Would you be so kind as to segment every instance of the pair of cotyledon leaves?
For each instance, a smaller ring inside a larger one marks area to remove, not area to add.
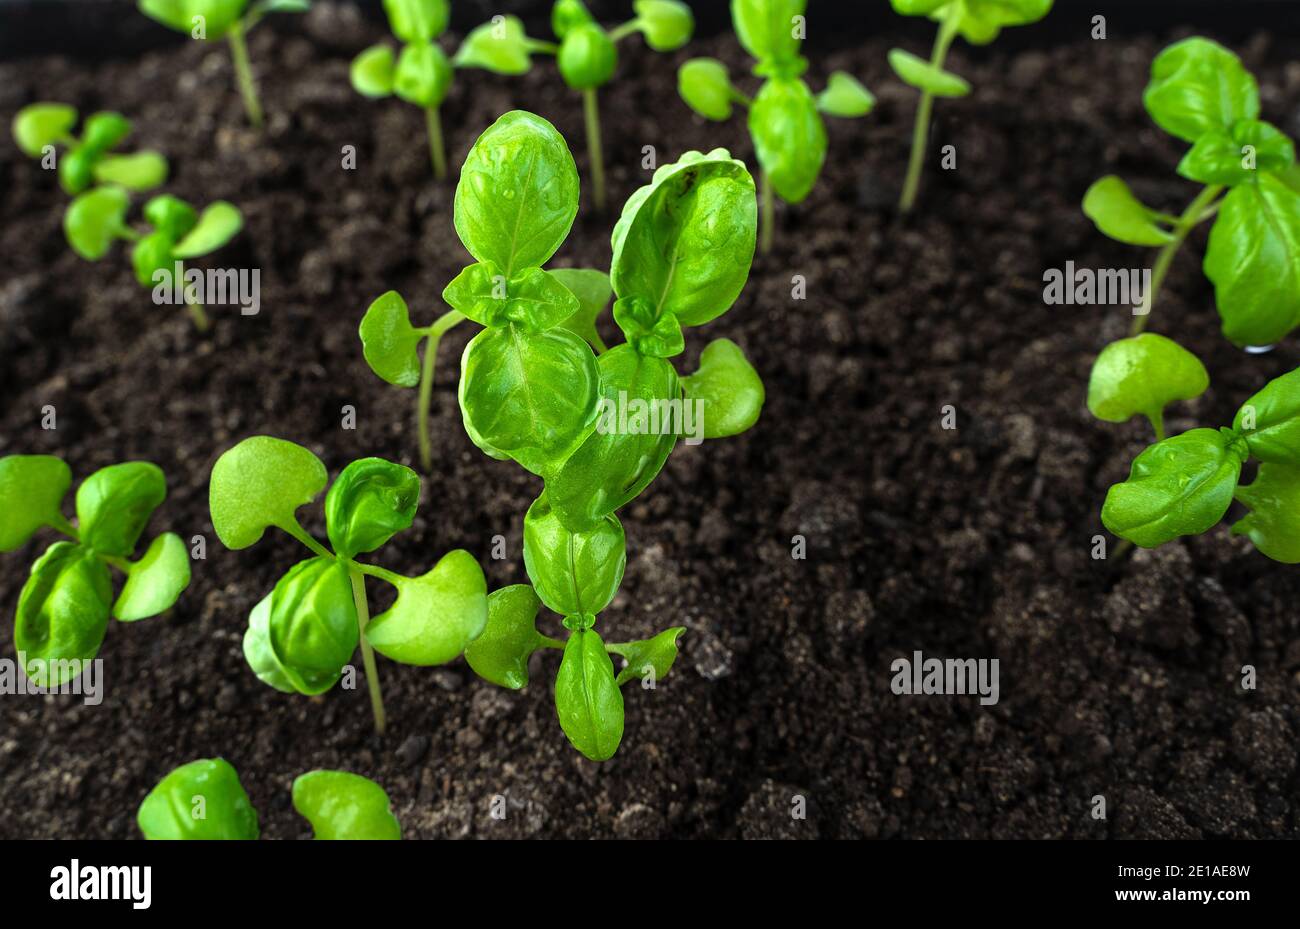
[[[17,146],[29,157],[42,158],[47,146],[66,145],[69,149],[57,159],[60,184],[68,194],[76,196],[95,184],[110,184],[138,191],[151,189],[166,182],[169,163],[157,152],[145,151],[127,155],[114,154],[110,152],[131,132],[131,123],[120,114],[113,112],[97,112],[86,118],[80,139],[71,134],[79,116],[76,108],[60,103],[36,103],[23,108],[14,117],[12,129]]]
[[[1238,345],[1271,345],[1300,325],[1300,168],[1296,168],[1293,142],[1270,123],[1259,120],[1260,102],[1257,83],[1234,53],[1205,38],[1189,38],[1168,47],[1155,59],[1143,103],[1160,128],[1193,145],[1178,166],[1178,174],[1201,183],[1229,188],[1218,207],[1204,259],[1204,270],[1214,286],[1224,335]],[[1095,183],[1085,195],[1084,211],[1105,235],[1130,245],[1163,246],[1175,241],[1173,218],[1145,207],[1118,177],[1108,176]]]
[[[420,479],[411,469],[376,457],[351,462],[331,485],[324,502],[327,533],[335,554],[312,557],[292,567],[251,613],[244,641],[245,658],[261,680],[281,691],[319,694],[338,682],[359,641],[358,617],[352,577],[355,556],[374,551],[411,525],[419,501]],[[462,549],[447,553],[426,575],[408,578],[385,571],[382,577],[397,587],[398,595],[392,607],[366,625],[366,640],[377,652],[401,663],[424,666],[447,663],[461,654],[468,643],[482,632],[487,619],[486,582],[477,561]],[[254,544],[273,525],[301,539],[304,535],[295,515],[298,508],[315,499],[328,482],[324,465],[308,450],[288,441],[263,436],[248,438],[223,454],[214,466],[210,486],[210,508],[214,529],[227,548],[241,549]]]
[[[366,49],[353,60],[350,73],[352,85],[360,93],[371,98],[380,98],[395,94],[398,98],[426,109],[440,107],[452,84],[452,64],[435,41],[446,31],[450,16],[449,0],[384,0],[384,9],[393,35],[404,44],[396,56],[389,45],[380,43]]]
[[[170,532],[156,537],[139,561],[129,561],[152,514],[166,496],[166,481],[160,469],[147,462],[130,462],[102,468],[83,481],[75,496],[77,523],[75,529],[62,514],[63,501],[71,485],[71,469],[59,458],[42,455],[14,455],[0,458],[0,551],[12,551],[24,545],[39,529],[49,526],[74,535],[75,541],[57,541],[36,561],[19,597],[13,641],[29,677],[39,686],[56,687],[76,677],[101,648],[110,615],[126,623],[158,615],[172,606],[190,581],[189,555],[180,537]],[[127,575],[115,602],[110,564]]]
[[[149,840],[256,840],[259,836],[258,815],[233,766],[222,758],[197,760],[178,767],[164,777],[144,799],[136,816],[141,833]],[[292,786],[292,801],[296,810],[310,822],[316,840],[400,840],[401,826],[393,813],[388,796],[378,784],[362,776],[343,771],[315,770],[297,777]]]

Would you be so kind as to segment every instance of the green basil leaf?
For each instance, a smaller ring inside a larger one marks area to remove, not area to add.
[[[146,287],[151,287],[158,283],[171,280],[174,273],[175,256],[174,254],[175,242],[166,232],[157,231],[141,237],[131,248],[132,269],[138,283]]]
[[[222,542],[230,549],[238,550],[253,545],[261,538],[266,528],[275,526],[291,533],[297,529],[296,510],[314,499],[326,485],[328,477],[323,463],[310,451],[291,442],[267,436],[255,436],[244,440],[223,454],[213,467],[210,483],[210,510],[213,526]]]
[[[90,475],[78,489],[75,497],[81,542],[100,554],[123,557],[132,553],[144,528],[154,511],[166,497],[166,480],[160,468],[148,462],[128,462],[103,468]]]
[[[1288,564],[1300,564],[1300,466],[1264,462],[1260,467],[1253,484],[1238,487],[1235,495],[1237,500],[1252,511],[1232,525],[1232,533],[1247,535],[1259,551],[1273,560]]]
[[[130,198],[124,189],[114,186],[104,186],[77,196],[66,209],[63,222],[65,235],[72,249],[83,258],[94,261],[104,256],[123,227]]]
[[[449,0],[384,0],[383,5],[393,34],[405,43],[416,44],[426,44],[438,37],[447,29],[450,15]]]
[[[378,298],[369,306],[360,324],[359,331],[365,359],[373,371],[386,382],[400,387],[416,387],[421,379],[421,367],[417,347],[424,336],[411,325],[407,304],[396,291],[389,291]]]
[[[557,64],[562,77],[568,86],[577,90],[593,89],[602,86],[612,78],[618,63],[617,49],[605,30],[594,24],[582,24],[571,29],[561,42],[557,57]]]
[[[1133,194],[1125,182],[1117,176],[1109,175],[1096,180],[1088,189],[1083,200],[1083,211],[1095,224],[1100,232],[1117,241],[1138,246],[1161,246],[1173,241],[1173,235],[1158,224],[1155,212],[1143,205]]]
[[[1052,0],[964,0],[959,8],[961,16],[957,30],[967,41],[977,45],[987,44],[993,41],[1004,27],[1028,24],[1042,19],[1051,9]]]
[[[164,157],[156,152],[145,151],[128,155],[106,155],[96,162],[93,169],[93,175],[96,182],[104,184],[116,184],[129,190],[142,191],[153,188],[165,183],[168,173],[168,163]]]
[[[1241,468],[1247,456],[1246,442],[1230,430],[1217,430],[1201,428],[1166,439],[1148,447],[1133,462],[1129,478],[1125,482],[1111,486],[1102,509],[1102,522],[1109,531],[1144,548],[1152,548],[1178,537],[1203,533],[1222,519],[1232,501]]]
[[[1287,168],[1294,160],[1294,149],[1290,140],[1268,123],[1255,120],[1245,120],[1233,127],[1233,131],[1211,130],[1199,138],[1178,165],[1178,174],[1201,183],[1232,186],[1253,181],[1259,171],[1270,171]]]
[[[468,432],[479,440],[508,455],[536,474],[544,472],[565,459],[594,429],[600,376],[592,350],[581,338],[563,328],[531,333],[514,324],[482,331],[469,343],[463,355],[459,399]]]
[[[58,162],[58,174],[61,188],[68,194],[74,196],[88,190],[94,179],[94,167],[101,155],[79,144],[64,155]]]
[[[393,91],[400,99],[426,109],[434,108],[441,105],[450,89],[453,78],[451,65],[438,45],[406,45],[399,55],[393,81]]]
[[[1300,368],[1274,379],[1244,403],[1234,418],[1233,429],[1243,436],[1252,456],[1264,462],[1300,467]]]
[[[754,58],[776,62],[788,62],[798,58],[801,42],[797,35],[795,17],[801,17],[806,13],[807,0],[732,0],[732,17],[737,39]]]
[[[24,107],[16,114],[12,123],[12,133],[18,147],[27,157],[41,158],[45,146],[68,141],[73,127],[76,123],[78,114],[76,108],[60,103],[36,103]]]
[[[206,255],[222,247],[239,232],[243,224],[242,213],[235,207],[226,201],[217,201],[204,209],[200,215],[197,223],[185,236],[178,241],[174,250],[175,258],[187,259]]]
[[[248,665],[262,682],[282,692],[293,693],[297,691],[271,645],[269,628],[272,594],[268,594],[250,612],[248,625],[242,643],[243,653]]]
[[[617,518],[610,513],[588,530],[575,532],[566,529],[544,493],[530,507],[524,520],[524,556],[527,573],[539,597],[547,607],[560,614],[597,614],[608,606],[620,586],[626,564],[626,545],[624,531]]]
[[[894,48],[888,54],[888,61],[897,76],[905,83],[937,97],[952,98],[964,97],[971,92],[971,85],[964,78],[940,68],[921,58],[902,49]]]
[[[68,542],[55,542],[35,563],[19,596],[14,629],[14,644],[25,672],[38,687],[57,687],[78,677],[84,669],[84,663],[95,658],[106,631],[112,594],[109,570],[87,547]]]
[[[805,83],[797,79],[774,79],[766,82],[755,98],[749,114],[749,128],[755,144],[756,155],[763,169],[769,175],[774,191],[785,201],[792,204],[801,202],[808,196],[822,169],[827,149],[827,135],[815,99]]]
[[[1158,437],[1163,437],[1163,409],[1172,402],[1197,398],[1209,387],[1209,376],[1204,366],[1197,357],[1166,337],[1151,333],[1144,333],[1135,337],[1118,340],[1106,346],[1094,362],[1088,388],[1087,405],[1095,417],[1108,422],[1124,422],[1138,414],[1144,415],[1151,423]]]
[[[366,639],[376,651],[403,664],[426,666],[445,664],[461,655],[468,644],[483,632],[488,616],[486,581],[480,566],[468,552],[458,549],[445,554],[431,571],[420,577],[397,580],[398,596],[391,609],[372,620],[365,629]]]
[[[609,304],[613,292],[609,276],[605,272],[595,269],[566,269],[553,269],[548,273],[578,299],[578,309],[567,318],[559,323],[559,327],[569,330],[582,338],[597,352],[605,351],[605,345],[596,328],[596,320]]]
[[[508,282],[493,263],[476,263],[465,268],[444,290],[443,297],[447,303],[473,321],[487,327],[499,327],[514,322],[531,331],[554,328],[580,309],[578,299],[550,273],[539,268],[528,268]]]
[[[401,838],[400,824],[393,813],[388,795],[376,782],[362,776],[343,771],[315,770],[297,777],[292,785],[292,799],[295,810],[310,822],[316,840],[397,840]]]
[[[686,627],[675,627],[666,630],[649,639],[608,646],[606,650],[626,658],[626,665],[616,678],[616,684],[621,686],[631,680],[644,678],[651,671],[655,681],[662,680],[669,672],[678,655],[677,641]]]
[[[178,767],[161,780],[142,802],[137,815],[138,826],[146,839],[159,840],[254,840],[259,837],[258,816],[233,767],[222,758],[197,760]]]
[[[867,115],[874,107],[876,101],[874,96],[863,84],[850,74],[842,71],[835,71],[830,76],[826,88],[817,97],[818,108],[824,113],[841,118],[855,118]]]
[[[486,23],[472,30],[466,37],[452,60],[455,67],[476,67],[507,75],[519,75],[528,72],[531,66],[529,54],[530,46],[522,23],[517,16],[506,15],[497,22]]]
[[[552,30],[558,38],[564,39],[573,28],[583,25],[593,23],[594,19],[585,4],[580,0],[556,0],[552,8],[551,17],[551,24]]]
[[[621,741],[624,725],[623,699],[615,679],[612,662],[599,635],[593,629],[580,629],[572,633],[565,647],[563,658],[555,683],[555,702],[561,726],[572,745],[593,762],[606,760],[614,755]]]
[[[657,358],[667,358],[674,357],[684,351],[685,343],[681,325],[676,316],[669,312],[656,315],[657,309],[651,301],[642,297],[624,297],[616,301],[613,312],[615,321],[636,353]]]
[[[327,493],[325,504],[327,532],[335,553],[342,558],[351,559],[357,554],[371,552],[383,545],[397,533],[410,527],[419,501],[421,485],[419,476],[410,468],[379,458],[372,457],[354,461],[344,468]]]
[[[731,84],[727,67],[720,61],[710,58],[696,58],[685,62],[678,70],[678,88],[680,96],[696,113],[710,120],[723,121],[729,119],[732,113],[735,92]]]
[[[168,532],[157,536],[140,560],[130,563],[127,579],[113,608],[113,614],[119,621],[130,622],[158,615],[171,608],[188,585],[191,577],[190,558],[184,542],[178,535]]]
[[[674,51],[684,46],[691,38],[694,28],[694,18],[690,7],[679,0],[634,0],[633,7],[639,26],[649,46],[655,51],[666,52]]]
[[[224,38],[232,26],[243,17],[248,0],[136,0],[141,12],[171,29],[210,41]],[[196,17],[202,17],[203,35],[195,36]]]
[[[1264,174],[1255,183],[1236,186],[1225,196],[1210,234],[1203,269],[1215,286],[1216,302],[1225,336],[1235,344],[1262,346],[1277,343],[1300,324],[1300,250],[1300,193],[1273,175]]]
[[[154,229],[172,239],[177,241],[188,233],[198,224],[198,212],[187,202],[169,194],[164,194],[149,198],[142,211],[146,220]]]
[[[533,653],[553,641],[536,631],[535,622],[541,602],[528,584],[517,584],[493,591],[487,598],[487,622],[482,634],[472,641],[465,650],[465,658],[477,675],[494,684],[514,690],[522,689],[529,682],[528,663]]]
[[[42,526],[65,527],[66,521],[62,512],[62,502],[71,485],[71,472],[67,464],[57,457],[45,455],[8,455],[0,458],[0,513],[5,514],[0,521],[0,552],[13,551],[25,544]]]
[[[359,93],[370,98],[382,98],[392,95],[394,88],[396,62],[392,49],[381,42],[364,50],[352,60],[349,74],[352,87]]]
[[[929,16],[941,8],[950,5],[954,0],[891,0],[891,4],[895,12],[901,15],[920,15]]]
[[[653,319],[671,313],[681,325],[701,325],[728,311],[747,281],[756,243],[757,205],[754,183],[746,168],[722,148],[706,154],[686,152],[678,162],[658,168],[651,183],[635,192],[626,203],[612,236],[613,255],[611,281],[619,298],[642,297],[654,306]]]
[[[1233,52],[1214,42],[1200,37],[1192,37],[1173,44],[1160,53],[1153,61],[1150,81],[1144,93],[1144,105],[1155,122],[1167,132],[1187,142],[1194,142],[1208,132],[1216,130],[1228,132],[1238,120],[1258,118],[1260,103],[1256,81]]]
[[[83,127],[81,145],[87,150],[96,154],[102,154],[119,143],[128,136],[131,130],[131,123],[120,113],[106,111],[94,113],[87,118]]]
[[[466,159],[456,191],[454,205],[454,226],[463,244],[478,261],[494,263],[508,280],[524,269],[543,266],[565,240],[578,212],[579,186],[576,164],[563,138],[549,122],[533,114],[516,110],[503,115],[479,137]]]
[[[300,693],[311,695],[323,693],[334,686],[356,649],[359,637],[357,613],[348,569],[336,559],[322,556],[302,561],[289,570],[277,583],[272,593],[267,628],[267,640],[289,683]]]
[[[727,339],[718,339],[708,344],[702,351],[698,370],[681,381],[688,401],[702,401],[703,438],[721,438],[739,434],[749,429],[757,422],[765,400],[765,389],[761,379],[738,345]]]

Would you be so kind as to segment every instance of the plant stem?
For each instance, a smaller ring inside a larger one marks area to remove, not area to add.
[[[381,735],[384,733],[386,720],[374,654],[365,636],[365,630],[369,620],[369,616],[364,583],[364,576],[358,568],[351,566],[349,571],[358,621],[360,643],[376,732]]]
[[[760,247],[763,254],[769,254],[774,244],[774,215],[775,199],[770,177],[767,172],[763,170],[760,181],[762,202],[761,207],[761,218]]]
[[[426,124],[433,168],[436,179],[441,180],[445,178],[447,173],[446,157],[441,125],[440,114],[438,107],[431,107],[426,109]]]
[[[210,321],[206,313],[202,304],[196,301],[186,300],[187,309],[197,329],[200,333],[204,333],[208,331],[210,327]]]
[[[584,111],[589,159],[591,165],[594,199],[597,210],[604,212],[606,200],[604,166],[601,139],[601,131],[597,96],[595,88],[589,88],[583,91]]]
[[[932,92],[923,91],[917,110],[910,161],[900,202],[900,211],[904,213],[911,212],[918,193],[921,173],[924,163],[934,99]],[[942,22],[934,45],[930,62],[936,68],[942,68],[948,52],[957,32],[957,18],[950,16]]]
[[[249,60],[244,37],[244,23],[236,21],[231,27],[228,36],[239,87],[250,123],[259,130],[263,123],[263,116]]]
[[[431,438],[429,431],[429,423],[433,383],[437,352],[441,338],[446,332],[466,318],[461,312],[453,310],[444,314],[430,326],[427,332],[417,404],[417,433],[421,468],[426,472],[431,471],[432,462]]]
[[[1223,189],[1222,185],[1208,185],[1189,205],[1177,221],[1172,231],[1174,238],[1161,249],[1153,267],[1151,283],[1139,308],[1140,312],[1136,312],[1130,330],[1130,338],[1144,332],[1153,306],[1177,252],[1193,228],[1216,210],[1210,205]]]

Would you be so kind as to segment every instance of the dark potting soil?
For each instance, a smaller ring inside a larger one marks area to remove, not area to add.
[[[391,731],[374,735],[364,687],[312,699],[273,692],[250,673],[240,649],[248,611],[304,551],[275,531],[250,551],[229,552],[214,538],[207,511],[207,476],[217,455],[246,435],[273,434],[310,446],[334,472],[358,456],[414,461],[413,392],[386,386],[365,367],[355,329],[369,301],[391,287],[405,294],[420,325],[440,311],[440,290],[468,259],[451,228],[452,183],[432,183],[420,111],[397,101],[366,102],[348,87],[348,58],[383,32],[324,4],[300,25],[259,27],[250,44],[270,122],[264,136],[246,129],[225,47],[188,42],[135,59],[82,64],[56,56],[0,65],[0,113],[42,98],[121,110],[136,122],[132,144],[164,151],[174,167],[168,190],[198,203],[226,197],[245,212],[247,229],[209,265],[261,269],[261,314],[217,308],[209,337],[134,284],[124,252],[92,265],[64,244],[57,180],[1,138],[0,451],[63,455],[79,478],[112,461],[147,458],[165,468],[171,493],[150,527],[209,540],[189,590],[169,616],[110,627],[103,649],[107,696],[97,708],[73,696],[0,697],[0,837],[134,837],[138,801],[174,765],[219,754],[237,766],[270,838],[306,837],[288,793],[294,776],[317,767],[355,770],[384,785],[408,836],[833,837],[1271,837],[1300,835],[1296,740],[1300,709],[1300,571],[1270,562],[1225,528],[1118,561],[1091,558],[1102,496],[1146,442],[1146,426],[1097,423],[1083,405],[1091,359],[1129,323],[1124,308],[1043,306],[1044,268],[1141,266],[1151,255],[1104,239],[1078,209],[1088,183],[1116,171],[1159,208],[1179,211],[1194,191],[1173,174],[1182,146],[1150,124],[1140,100],[1151,56],[1180,32],[1018,53],[954,51],[951,65],[978,88],[968,100],[940,102],[919,210],[903,220],[892,210],[909,147],[915,96],[887,71],[888,35],[813,64],[814,87],[835,67],[860,75],[881,101],[869,119],[830,123],[830,164],[806,203],[781,210],[778,240],[731,312],[690,338],[685,371],[710,337],[736,339],[764,376],[768,400],[758,427],[739,438],[678,449],[652,488],[623,513],[630,555],[622,592],[601,620],[607,638],[628,639],[684,624],[680,662],[655,691],[628,688],[625,742],[614,760],[597,766],[576,754],[557,726],[550,690],[559,655],[539,655],[528,689],[513,694],[478,680],[461,661],[437,670],[379,664]],[[492,587],[523,581],[520,521],[539,484],[515,465],[486,459],[466,438],[454,399],[464,326],[441,347],[432,427],[436,460],[415,526],[377,554],[388,568],[417,575],[453,546],[481,559]],[[613,203],[646,181],[642,146],[654,145],[660,161],[721,144],[752,159],[742,118],[718,127],[693,117],[675,94],[675,65],[689,55],[713,54],[748,72],[734,41],[724,36],[663,57],[626,42],[621,79],[601,93]],[[1295,345],[1248,357],[1220,337],[1211,288],[1199,270],[1203,230],[1178,257],[1151,329],[1175,335],[1210,368],[1211,391],[1173,411],[1171,430],[1228,422],[1240,401],[1297,363]],[[521,106],[553,120],[586,168],[579,102],[545,63],[520,80],[462,72],[443,112],[453,165],[499,113]],[[998,658],[1001,700],[893,694],[890,662],[919,650],[929,657]],[[1263,35],[1239,50],[1260,79],[1264,117],[1300,134],[1300,69],[1293,53]],[[556,264],[608,267],[612,220],[585,207]],[[10,616],[41,540],[0,559],[0,654],[13,658]],[[938,169],[938,146],[956,145],[957,170]],[[44,405],[57,408],[57,431],[39,428]],[[494,795],[509,797],[504,821],[489,815]],[[507,560],[490,558],[495,534],[507,537]],[[790,817],[795,795],[807,798],[807,820]],[[345,145],[356,146],[357,170],[340,167]],[[1257,689],[1242,690],[1243,665],[1256,668]],[[791,299],[795,274],[806,279],[807,299]],[[356,407],[356,430],[342,429],[343,407]],[[806,559],[792,558],[793,536],[806,537]]]

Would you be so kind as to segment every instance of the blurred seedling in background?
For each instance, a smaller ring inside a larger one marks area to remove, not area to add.
[[[144,205],[143,214],[151,229],[143,234],[126,223],[130,197],[123,188],[109,185],[96,188],[75,198],[65,210],[64,227],[67,240],[76,253],[92,262],[103,258],[117,239],[132,242],[131,260],[137,281],[146,288],[175,287],[181,290],[187,310],[199,331],[206,331],[211,324],[193,289],[185,284],[183,261],[212,253],[223,246],[239,232],[243,223],[241,211],[228,202],[216,201],[199,213],[190,204],[171,195],[158,195]]]
[[[268,527],[275,526],[303,543],[314,555],[291,568],[252,610],[244,642],[244,658],[261,681],[283,692],[319,695],[336,686],[360,644],[376,731],[383,733],[385,718],[374,652],[406,665],[437,666],[454,660],[483,629],[487,618],[486,583],[480,565],[465,550],[450,551],[425,575],[409,578],[356,558],[374,551],[411,526],[420,496],[420,477],[409,468],[377,458],[360,459],[346,466],[329,489],[323,506],[331,551],[302,528],[295,511],[315,499],[328,483],[324,464],[306,448],[275,438],[259,436],[243,440],[216,460],[210,479],[210,509],[213,526],[223,544],[235,551],[258,543]],[[371,620],[365,584],[367,576],[394,586],[398,596],[390,609]]]
[[[762,252],[769,252],[774,240],[774,196],[794,205],[808,197],[824,166],[828,142],[822,114],[845,118],[864,117],[874,108],[875,98],[858,80],[844,72],[833,72],[824,91],[816,97],[802,77],[809,64],[801,54],[807,0],[732,0],[731,11],[735,33],[744,47],[757,61],[752,71],[765,82],[752,100],[732,84],[727,67],[717,59],[699,58],[684,63],[678,71],[679,94],[696,113],[715,122],[729,119],[737,102],[749,110],[748,125],[762,173]]]
[[[304,13],[310,8],[310,0],[256,0],[250,5],[249,0],[137,0],[139,11],[165,26],[199,40],[211,41],[228,40],[239,88],[250,124],[260,129],[263,123],[263,114],[247,50],[245,34],[269,13]]]
[[[171,608],[190,581],[189,553],[180,537],[169,531],[156,537],[139,560],[129,561],[153,512],[166,498],[166,480],[158,466],[145,462],[129,462],[101,468],[83,481],[75,496],[76,525],[66,520],[61,508],[71,484],[71,470],[60,458],[43,455],[12,455],[0,458],[0,551],[11,552],[25,545],[40,528],[50,527],[72,540],[54,542],[34,564],[19,597],[13,640],[26,674],[39,687],[57,687],[75,679],[100,650],[110,616],[127,623],[155,616]],[[113,597],[113,570],[126,578],[115,601]]]
[[[640,31],[654,51],[669,52],[681,48],[690,40],[695,23],[689,6],[677,0],[633,0],[634,19],[608,30],[596,22],[582,0],[557,0],[552,9],[552,29],[559,44],[528,38],[519,19],[512,16],[496,17],[467,36],[453,63],[459,66],[476,67],[507,75],[525,74],[531,67],[531,54],[553,54],[566,85],[582,94],[593,199],[596,209],[604,211],[607,199],[602,138],[597,91],[611,80],[618,66],[617,42]]]
[[[111,184],[135,191],[147,190],[165,183],[168,173],[168,163],[162,155],[152,151],[143,151],[131,154],[116,154],[111,151],[131,133],[131,123],[120,114],[113,112],[97,112],[86,118],[80,138],[72,133],[79,115],[75,108],[61,103],[35,103],[17,112],[12,125],[13,137],[20,150],[29,157],[41,160],[43,167],[57,167],[60,184],[68,195],[80,194],[96,184]],[[60,155],[56,150],[61,146],[67,150]]]
[[[940,24],[929,62],[903,49],[892,49],[887,57],[893,70],[902,81],[921,91],[921,98],[917,108],[910,161],[900,200],[900,210],[905,213],[913,208],[918,193],[935,97],[964,97],[972,91],[968,81],[944,69],[946,58],[953,42],[960,35],[973,45],[985,45],[995,41],[1003,28],[1024,25],[1039,21],[1050,12],[1054,0],[891,0],[894,10],[902,15],[927,16]]]
[[[260,834],[258,816],[233,766],[222,758],[197,760],[177,767],[160,781],[141,803],[136,818],[141,832],[148,840],[257,840]],[[296,778],[291,789],[294,809],[310,822],[316,840],[400,840],[401,830],[386,792],[373,780],[344,771],[314,770]]]

